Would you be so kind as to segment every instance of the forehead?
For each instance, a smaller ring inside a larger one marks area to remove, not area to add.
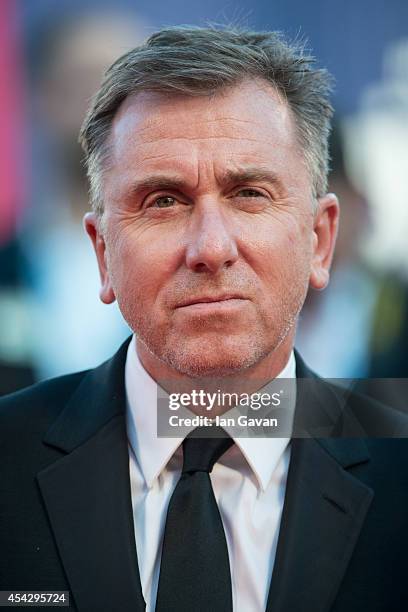
[[[227,88],[210,96],[192,96],[144,92],[131,95],[123,102],[114,119],[109,139],[112,167],[120,168],[121,173],[134,172],[137,167],[153,169],[175,161],[180,166],[188,166],[198,161],[211,161],[216,164],[256,162],[266,165],[270,162],[283,168],[289,161],[303,165],[303,156],[299,149],[294,118],[286,101],[269,83],[258,81],[244,81],[238,85]]]

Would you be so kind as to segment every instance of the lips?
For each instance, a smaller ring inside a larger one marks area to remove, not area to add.
[[[184,301],[177,306],[177,308],[180,308],[196,304],[205,303],[222,302],[230,300],[245,299],[241,295],[235,294],[224,294],[216,296],[204,296],[189,298]]]

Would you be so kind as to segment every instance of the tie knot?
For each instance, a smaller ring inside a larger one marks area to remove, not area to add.
[[[219,459],[234,442],[225,432],[222,428],[212,426],[211,431],[212,437],[200,437],[200,435],[208,435],[208,427],[199,427],[192,431],[183,441],[183,473],[200,471],[211,472],[214,465]]]

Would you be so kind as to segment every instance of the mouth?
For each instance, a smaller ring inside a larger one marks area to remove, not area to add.
[[[177,308],[183,308],[191,306],[208,305],[219,305],[217,304],[226,305],[241,302],[247,299],[237,294],[224,294],[217,296],[204,296],[191,298],[187,299],[178,305]]]

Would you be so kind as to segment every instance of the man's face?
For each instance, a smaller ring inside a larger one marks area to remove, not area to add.
[[[188,97],[144,92],[127,98],[115,117],[110,138],[112,156],[103,184],[105,206],[103,232],[99,231],[95,215],[87,217],[86,226],[96,248],[102,280],[101,299],[107,303],[117,299],[123,315],[144,349],[178,372],[193,376],[227,375],[254,366],[293,338],[294,326],[310,283],[319,289],[325,285],[333,241],[334,198],[321,202],[321,217],[313,214],[310,177],[296,138],[294,120],[287,105],[268,83],[245,82],[211,97]],[[321,223],[325,234],[322,247]]]

